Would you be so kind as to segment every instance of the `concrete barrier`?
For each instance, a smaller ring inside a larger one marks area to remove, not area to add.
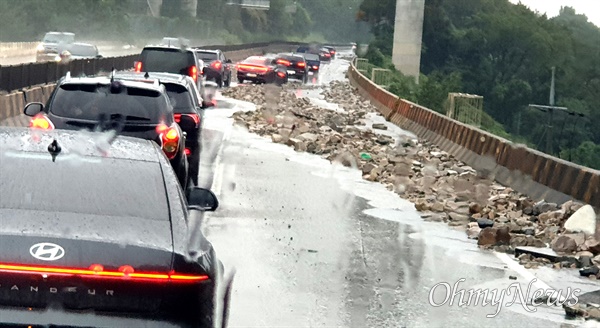
[[[373,83],[351,64],[348,73],[349,82],[357,88],[359,93],[372,101],[386,119],[407,130],[411,131],[421,138],[429,140],[458,159],[487,174],[495,180],[535,199],[559,203],[574,199],[590,204],[596,208],[600,208],[600,171],[578,165],[517,144],[484,131],[457,121],[414,103],[399,98]]]

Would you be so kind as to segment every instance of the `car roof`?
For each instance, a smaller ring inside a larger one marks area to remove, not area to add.
[[[115,78],[120,79],[134,79],[139,81],[148,82],[146,81],[158,80],[160,84],[164,82],[171,83],[175,83],[185,85],[192,83],[191,81],[191,77],[183,75],[173,73],[155,72],[138,72],[140,73],[125,71],[124,71],[114,73]],[[148,78],[146,78],[146,74],[148,74]]]
[[[70,77],[66,76],[59,84],[97,84],[110,85],[111,81],[110,77],[105,76],[85,77]],[[164,92],[164,87],[158,83],[154,84],[150,84],[145,82],[132,81],[128,81],[118,80],[126,87],[131,87],[143,89],[153,90],[159,92]]]
[[[74,35],[74,33],[70,32],[47,32],[46,35],[50,34],[55,35]]]
[[[61,148],[60,156],[77,155],[87,157],[100,157],[116,159],[142,161],[159,163],[158,150],[153,141],[137,138],[119,135],[112,143],[107,151],[103,151],[99,146],[111,136],[108,131],[103,133],[71,130],[33,130],[29,128],[0,126],[0,143],[2,151],[11,150],[19,152],[36,153],[46,154],[50,156],[48,149],[49,146],[55,139]]]
[[[289,53],[279,53],[277,56],[295,57],[298,57],[304,59],[304,57],[303,56],[299,54]]]
[[[142,51],[147,50],[161,50],[170,49],[168,50],[178,49],[182,51],[189,52],[195,52],[190,48],[186,46],[168,45],[146,45],[142,50]]]
[[[210,49],[194,48],[192,49],[197,52],[213,53],[218,54],[219,50]]]

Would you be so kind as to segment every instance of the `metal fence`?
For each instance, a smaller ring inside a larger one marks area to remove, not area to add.
[[[31,63],[18,65],[0,66],[0,90],[11,91],[22,89],[26,87],[55,82],[70,71],[73,76],[90,75],[94,75],[103,71],[109,72],[113,69],[122,70],[132,68],[138,55],[132,55],[120,57],[110,57],[94,59],[87,59],[73,60],[67,63],[62,64],[57,62]]]

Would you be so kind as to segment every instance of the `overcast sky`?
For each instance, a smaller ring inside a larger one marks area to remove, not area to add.
[[[591,22],[600,27],[600,0],[509,0],[513,3],[521,3],[527,6],[532,10],[542,13],[546,13],[549,18],[559,15],[560,6],[566,6],[573,7],[577,14],[585,14]]]

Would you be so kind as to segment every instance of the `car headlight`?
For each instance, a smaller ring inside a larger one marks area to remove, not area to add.
[[[41,52],[45,50],[45,49],[44,45],[40,43],[36,48],[37,52]]]

